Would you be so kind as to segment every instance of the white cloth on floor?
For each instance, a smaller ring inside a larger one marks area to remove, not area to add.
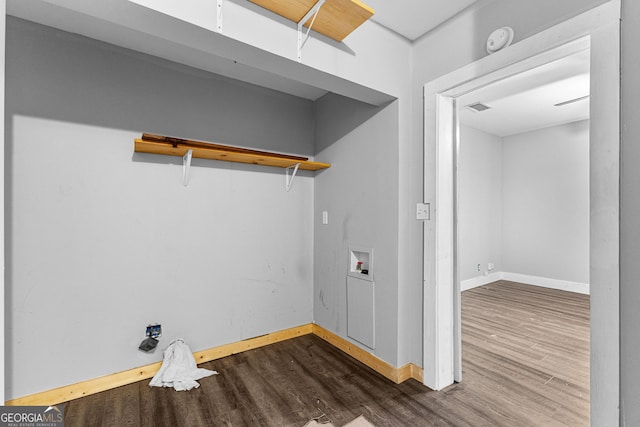
[[[174,387],[175,390],[180,391],[189,390],[193,388],[198,388],[199,384],[196,380],[216,374],[218,374],[218,372],[202,368],[198,368],[190,348],[186,345],[182,339],[174,339],[163,353],[163,363],[160,369],[153,378],[149,385],[159,387]]]
[[[302,427],[335,427],[334,423],[331,423],[327,416],[323,414],[322,416],[315,418],[311,420],[306,424]],[[360,416],[348,423],[342,427],[376,427],[368,421],[362,414]]]

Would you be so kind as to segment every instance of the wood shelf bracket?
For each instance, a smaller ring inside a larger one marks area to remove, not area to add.
[[[189,174],[190,170],[193,151],[194,150],[190,149],[184,154],[183,159],[183,185],[187,187],[189,179]]]
[[[298,62],[302,62],[302,50],[310,36],[310,32],[317,17],[321,7],[325,2],[325,0],[318,0],[315,4],[305,15],[297,24],[297,58]],[[304,29],[304,25],[312,16],[312,19],[305,33]]]
[[[223,33],[222,32],[223,12],[224,0],[217,0],[217,13],[216,20],[217,30],[219,33]]]
[[[286,169],[285,180],[286,178],[285,185],[286,190],[288,193],[291,187],[291,186],[300,166],[300,163],[297,163],[293,166],[287,167]]]

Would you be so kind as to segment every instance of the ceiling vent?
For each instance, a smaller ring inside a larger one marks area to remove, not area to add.
[[[474,104],[467,105],[466,108],[470,109],[473,111],[478,112],[482,112],[492,108],[491,107],[486,105],[487,104],[479,103],[472,103]]]

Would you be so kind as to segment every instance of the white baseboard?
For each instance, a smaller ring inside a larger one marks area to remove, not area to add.
[[[501,272],[502,280],[506,280],[526,284],[555,289],[589,295],[590,293],[589,284],[542,277],[505,272]]]
[[[487,275],[479,276],[469,279],[465,280],[461,282],[461,291],[463,291],[471,289],[491,283],[502,279],[502,272],[496,272]]]
[[[589,295],[590,293],[589,284],[535,276],[506,272],[497,272],[484,276],[478,276],[461,282],[461,291],[472,289],[481,286],[500,280],[506,280],[531,285],[554,289],[562,290]]]

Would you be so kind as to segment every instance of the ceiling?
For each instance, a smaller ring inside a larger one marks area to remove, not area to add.
[[[477,0],[363,0],[376,11],[372,20],[397,33],[412,41],[415,40],[455,15],[459,12],[478,1]]]
[[[589,117],[590,71],[590,58],[589,49],[558,60],[487,86],[458,98],[458,116],[460,123],[501,137],[590,118]],[[479,102],[491,108],[478,113],[468,106]]]

